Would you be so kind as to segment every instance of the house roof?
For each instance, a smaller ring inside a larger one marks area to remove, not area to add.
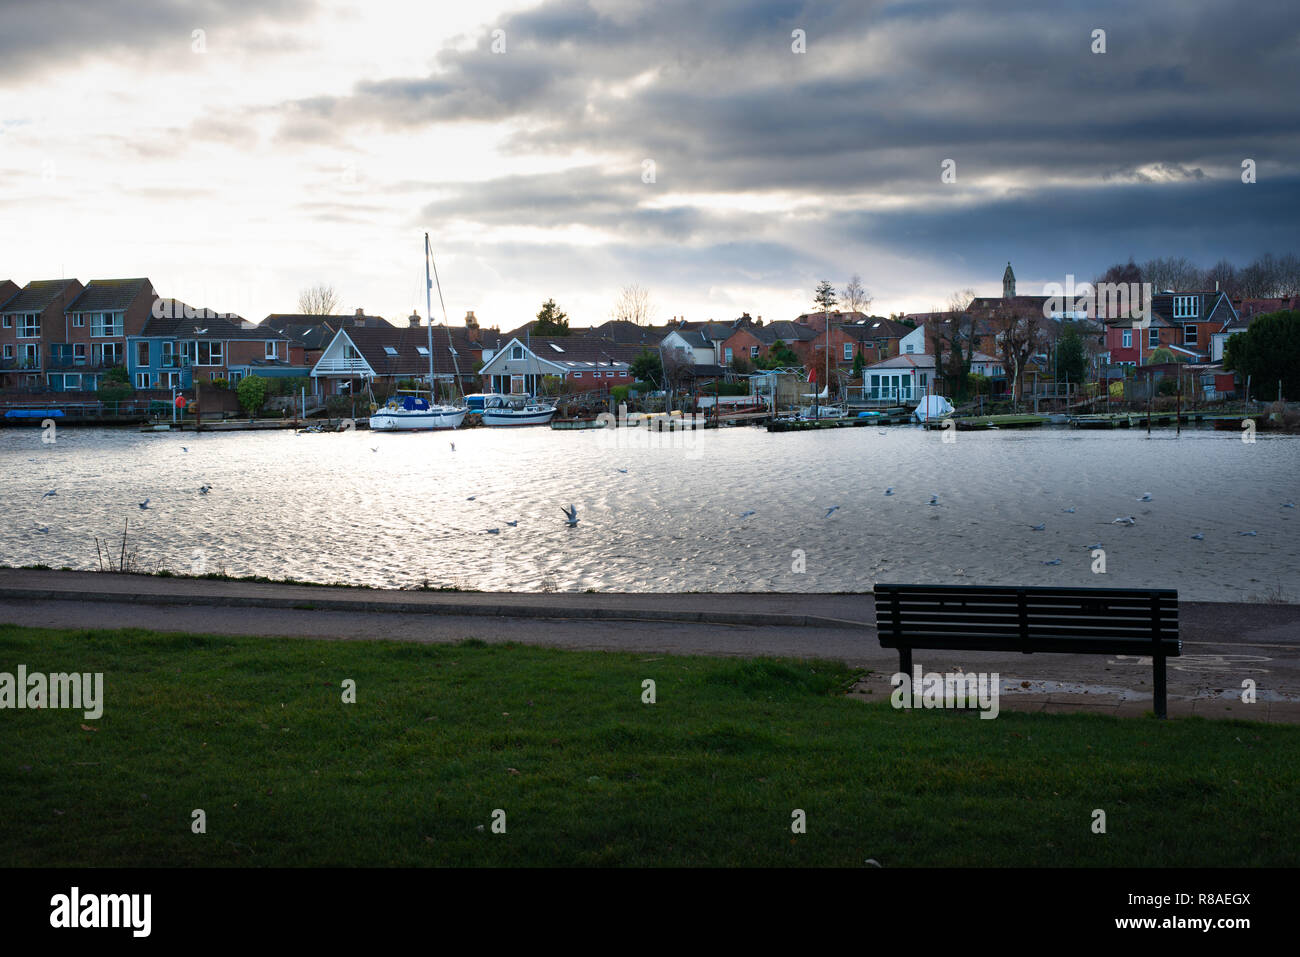
[[[919,353],[915,354],[903,354],[871,364],[864,368],[868,371],[872,370],[901,368],[906,369],[932,370],[935,366],[934,357],[926,353]]]
[[[104,311],[123,311],[143,294],[156,299],[156,294],[150,281],[146,278],[91,280],[82,291],[64,310],[69,313]]]
[[[8,301],[20,291],[20,287],[11,280],[0,281],[0,311]]]
[[[171,317],[158,318],[155,314],[148,319],[137,338],[164,338],[182,340],[194,339],[223,340],[286,340],[286,337],[268,328],[257,327],[247,328],[237,316],[228,316],[202,309],[196,310],[176,300],[159,300],[168,304]],[[186,311],[198,313],[189,317]]]
[[[62,279],[58,280],[30,281],[4,305],[4,312],[41,312],[54,301],[71,285],[78,281],[74,279]]]
[[[1240,318],[1252,318],[1257,315],[1278,311],[1291,310],[1300,310],[1300,296],[1292,297],[1256,298],[1247,298],[1233,303]],[[1230,322],[1229,326],[1235,326],[1235,322]],[[1239,328],[1245,328],[1245,322]]]
[[[886,318],[878,316],[871,316],[841,324],[845,330],[855,334],[860,333],[862,338],[874,339],[879,338],[901,338],[912,332],[914,327]]]
[[[611,320],[592,328],[587,334],[595,337],[608,339],[620,343],[649,345],[658,343],[665,336],[673,330],[669,328],[638,324],[627,320]]]
[[[327,317],[290,314],[271,314],[262,320],[260,325],[299,343],[309,350],[323,349],[328,345],[336,331],[336,327],[331,325]]]
[[[612,340],[588,336],[544,337],[533,336],[529,341],[516,337],[505,343],[488,364],[496,363],[500,360],[511,361],[508,352],[512,350],[512,343],[518,343],[538,359],[570,371],[584,371],[591,369],[630,364],[647,346],[639,344],[616,343]]]
[[[818,337],[818,332],[810,327],[794,321],[778,320],[763,326],[747,326],[747,330],[767,346],[779,339],[786,344],[799,341],[808,341]]]
[[[1011,297],[975,297],[967,307],[967,312],[988,314],[1003,311],[1019,312],[1024,311],[1034,311],[1041,314],[1043,307],[1052,297],[1044,296],[1030,296],[1019,295]]]
[[[427,326],[399,327],[386,323],[384,328],[350,326],[339,330],[338,335],[346,335],[377,376],[405,375],[427,376],[429,372],[429,332]],[[432,331],[434,375],[454,375],[458,367],[461,375],[472,374],[472,354],[478,347],[470,341],[463,327],[436,326]],[[448,336],[457,354],[454,359],[448,347]]]
[[[712,348],[712,343],[703,333],[697,330],[678,329],[674,329],[665,334],[665,339],[670,335],[675,335],[684,341],[690,346],[694,348]]]

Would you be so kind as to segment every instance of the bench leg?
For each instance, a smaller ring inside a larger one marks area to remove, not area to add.
[[[1166,659],[1164,655],[1156,652],[1153,656],[1154,684],[1154,708],[1156,717],[1160,719],[1167,719],[1167,693],[1166,670]]]
[[[899,651],[900,671],[909,676],[909,681],[912,673],[912,651],[910,647],[901,647]]]

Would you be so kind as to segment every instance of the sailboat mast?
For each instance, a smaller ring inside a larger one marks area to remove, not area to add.
[[[454,372],[454,382],[459,389],[459,373],[458,354],[455,349],[446,316],[445,302],[442,295],[441,288],[431,250],[427,232],[425,236],[426,248],[426,281],[428,277],[428,265],[432,262],[433,280],[437,283],[444,326],[448,339],[448,348],[453,362]],[[431,321],[430,317],[430,358],[432,371]]]
[[[434,371],[434,360],[432,342],[431,297],[432,281],[429,274],[430,252],[428,233],[425,237],[426,257],[426,318],[428,342],[430,396],[432,401],[436,401]]]

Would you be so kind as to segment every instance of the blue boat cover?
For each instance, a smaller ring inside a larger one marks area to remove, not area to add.
[[[62,409],[40,410],[20,410],[12,409],[5,412],[5,418],[54,418],[63,417],[65,413]]]

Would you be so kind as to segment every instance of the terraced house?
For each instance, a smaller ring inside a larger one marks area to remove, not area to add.
[[[91,280],[65,307],[56,328],[46,330],[49,353],[49,367],[45,378],[52,391],[94,390],[98,387],[106,370],[115,367],[126,367],[127,337],[140,333],[148,321],[157,295],[148,278],[131,279]]]
[[[301,346],[268,328],[247,326],[238,317],[195,308],[173,299],[159,299],[151,317],[139,334],[128,337],[127,364],[131,382],[137,390],[190,389],[195,383],[223,379],[233,385],[246,375],[255,374],[265,377],[305,377],[310,373]]]
[[[61,370],[62,366],[52,362],[53,344],[66,341],[66,307],[83,293],[83,285],[76,279],[32,280],[0,306],[0,388],[43,388],[52,366]],[[57,370],[55,381],[61,383],[62,372]]]

